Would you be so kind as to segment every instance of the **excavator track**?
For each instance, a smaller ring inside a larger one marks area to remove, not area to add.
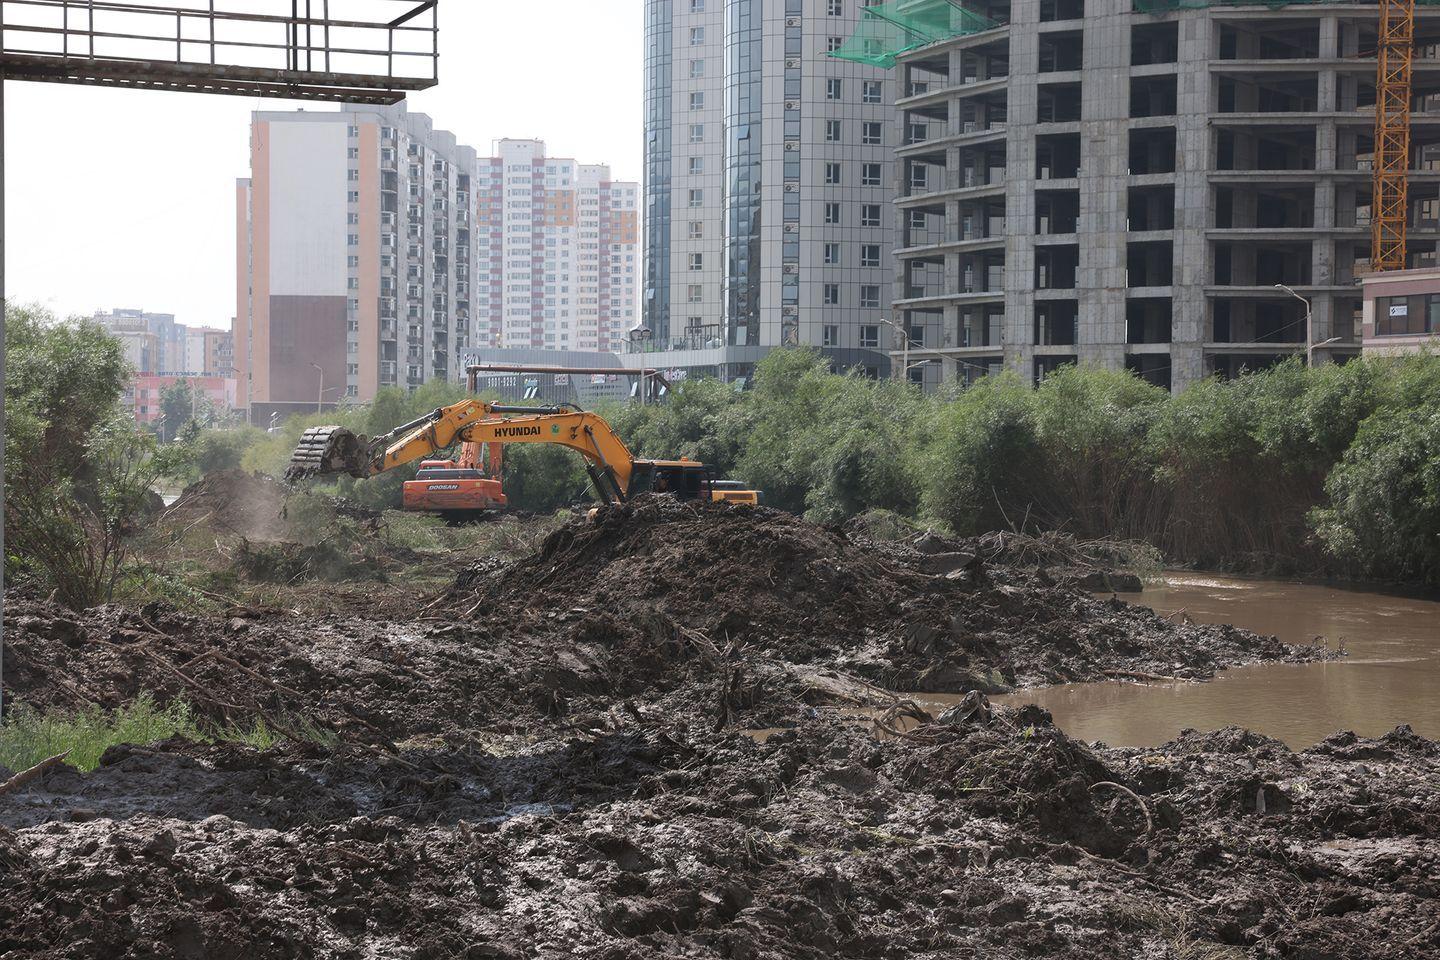
[[[292,456],[285,478],[292,481],[328,474],[346,473],[359,477],[366,476],[366,441],[341,425],[310,427],[303,434]]]

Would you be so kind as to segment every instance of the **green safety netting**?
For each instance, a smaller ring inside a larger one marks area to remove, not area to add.
[[[886,68],[894,67],[897,55],[933,42],[975,33],[997,27],[996,21],[964,8],[958,0],[893,0],[865,7],[855,33],[829,56]]]

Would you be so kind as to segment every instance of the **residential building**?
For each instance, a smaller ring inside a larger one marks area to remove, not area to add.
[[[188,382],[191,390],[209,402],[213,410],[221,414],[227,414],[236,407],[237,383],[233,377],[140,374],[135,377],[125,394],[125,401],[133,406],[135,420],[140,424],[155,425],[161,414],[161,396],[163,391],[182,381]],[[172,437],[180,424],[164,424],[166,438]]]
[[[746,378],[763,354],[778,346],[812,345],[824,349],[838,367],[862,367],[878,375],[886,365],[879,320],[889,309],[893,148],[898,142],[892,110],[894,76],[878,68],[828,57],[852,32],[864,7],[858,0],[646,0],[645,122],[646,126],[644,204],[646,257],[642,324],[626,349],[670,353],[659,365],[712,373],[729,380]]]
[[[1440,351],[1440,267],[1431,267],[1390,271],[1368,275],[1362,281],[1363,352],[1368,355]]]
[[[251,123],[251,177],[237,184],[237,307],[234,363],[240,383],[239,402],[254,422],[342,399],[367,400],[384,386],[412,388],[431,379],[460,379],[459,352],[482,345],[608,344],[634,311],[636,185],[612,182],[607,168],[547,158],[540,141],[502,141],[496,157],[486,158],[402,104],[391,107],[352,107],[336,112],[256,112]]]
[[[256,112],[251,119],[251,177],[237,184],[237,305],[234,362],[240,385],[238,403],[256,422],[345,398],[370,399],[381,386],[414,386],[432,377],[453,377],[452,352],[468,344],[472,335],[470,305],[473,150],[432,125],[429,117],[397,107],[352,107],[334,112]]]
[[[895,154],[899,217],[895,261],[894,317],[911,333],[910,358],[931,360],[912,377],[968,380],[1006,366],[1037,379],[1063,363],[1088,362],[1129,370],[1174,390],[1209,375],[1231,376],[1313,348],[1317,362],[1342,362],[1360,351],[1360,275],[1368,269],[1376,62],[1377,5],[1206,5],[1175,0],[1047,0],[1029,4],[982,0],[965,7],[986,23],[953,22],[952,37],[897,54],[897,123],[906,133]],[[1417,6],[1410,249],[1411,266],[1434,265],[1440,232],[1440,110],[1433,89],[1440,10]]]
[[[608,166],[580,164],[571,159],[547,157],[543,140],[500,140],[492,157],[479,160],[474,181],[476,209],[474,290],[478,346],[597,350],[614,350],[636,320],[639,265],[637,183],[613,181]]]
[[[97,311],[91,319],[123,343],[126,361],[139,373],[156,373],[183,370],[185,362],[186,326],[176,323],[174,315],[149,312],[139,309],[115,308],[107,312]]]

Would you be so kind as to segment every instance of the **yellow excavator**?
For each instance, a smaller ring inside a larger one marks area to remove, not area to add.
[[[752,505],[760,502],[760,493],[739,482],[713,478],[705,464],[690,460],[636,459],[603,417],[569,405],[551,406],[504,405],[471,399],[439,408],[384,435],[368,438],[336,425],[306,429],[292,457],[286,479],[295,480],[324,475],[347,474],[359,478],[368,477],[432,455],[456,443],[480,444],[545,443],[562,445],[580,453],[602,502],[620,504],[641,492],[669,493],[686,500],[709,500]]]

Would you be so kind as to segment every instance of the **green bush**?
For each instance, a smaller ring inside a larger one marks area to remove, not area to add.
[[[1320,537],[1332,555],[1363,575],[1440,585],[1440,405],[1422,409],[1384,409],[1365,421],[1340,464],[1330,473],[1325,487],[1331,505],[1314,509],[1310,517]]]
[[[176,472],[175,451],[157,448],[154,437],[137,430],[131,413],[119,400],[131,374],[117,341],[90,320],[60,321],[40,308],[7,308],[7,352],[5,457],[9,469],[5,491],[6,563],[11,573],[35,578],[63,604],[79,609],[112,598],[131,544],[154,501],[153,486],[162,477]]]

